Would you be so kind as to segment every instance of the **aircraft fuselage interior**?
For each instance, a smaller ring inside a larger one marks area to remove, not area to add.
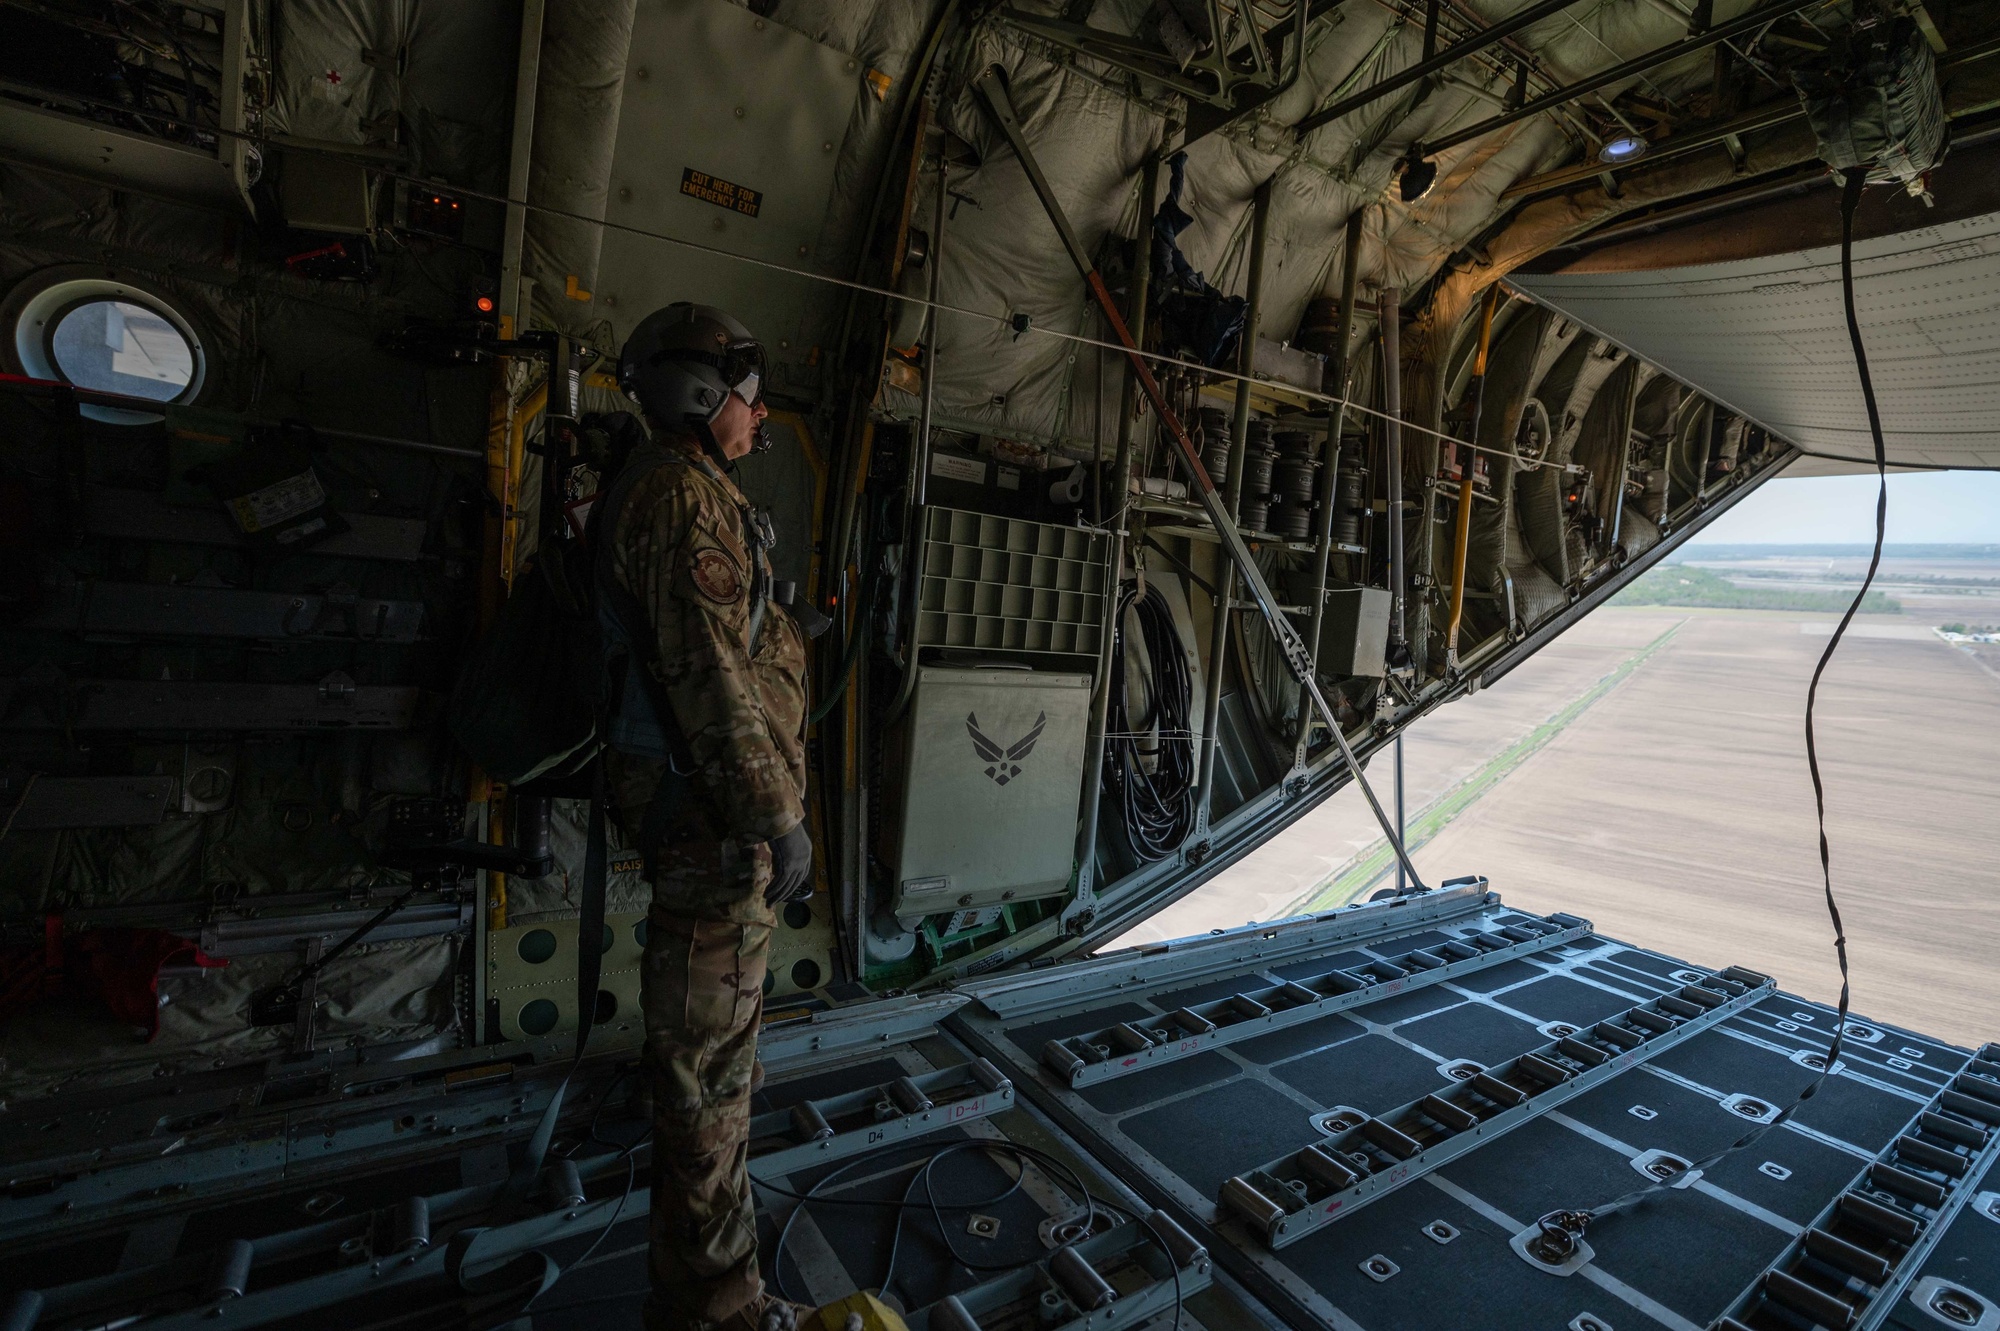
[[[659,604],[706,626],[752,606],[743,680],[794,672],[798,723],[744,684],[717,705],[769,727],[803,774],[782,827],[724,846],[778,883],[812,849],[797,891],[775,889],[754,936],[759,1067],[737,1124],[775,1331],[1974,1331],[2000,1330],[2000,1056],[1789,993],[1717,929],[1687,958],[1597,932],[1584,907],[1538,913],[1474,861],[1422,875],[1405,850],[1404,732],[1495,684],[1775,477],[2000,466],[2000,6],[1987,0],[11,0],[0,7],[0,1331],[466,1330],[758,1324],[667,1320],[654,1248],[675,1242],[661,991],[688,962],[657,827],[621,812],[604,598],[630,457],[671,435],[698,492],[743,526],[683,568],[662,555]],[[1367,900],[1167,942],[1120,942],[1351,785],[1378,821],[1393,884]],[[722,351],[627,348],[654,312],[685,302],[727,314]],[[645,376],[664,363],[711,375],[724,406],[663,420]],[[725,822],[744,795],[668,738],[662,789],[692,781]]]

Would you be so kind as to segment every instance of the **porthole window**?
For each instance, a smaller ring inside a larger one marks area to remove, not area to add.
[[[49,326],[49,359],[62,378],[79,387],[164,402],[178,398],[192,381],[195,368],[194,349],[188,336],[154,310],[127,300],[87,299],[62,312]]]
[[[10,292],[0,315],[5,321],[8,368],[27,377],[68,383],[83,389],[161,404],[191,403],[200,393],[206,378],[208,357],[194,325],[168,295],[88,266],[68,265],[30,275]],[[82,406],[85,416],[112,424],[138,424],[160,419],[157,413],[138,408],[96,403]]]

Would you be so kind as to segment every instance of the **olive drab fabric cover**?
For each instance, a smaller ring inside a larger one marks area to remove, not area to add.
[[[1932,48],[1915,23],[1904,17],[1889,23],[1881,34],[1859,33],[1844,58],[1823,69],[1800,69],[1793,79],[1826,163],[1837,170],[1867,168],[1869,183],[1902,182],[1914,193],[1922,192],[1921,178],[1944,157],[1947,122]]]

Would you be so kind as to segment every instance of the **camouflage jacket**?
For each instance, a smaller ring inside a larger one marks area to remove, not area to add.
[[[755,643],[750,640],[755,551],[745,543],[743,495],[725,475],[702,468],[699,446],[691,439],[661,438],[673,459],[634,482],[611,534],[611,577],[638,601],[655,636],[656,671],[698,768],[695,805],[676,822],[685,831],[706,822],[708,835],[749,844],[780,838],[804,819],[806,678],[805,639],[789,614],[767,605]],[[618,802],[627,811],[648,801],[660,768],[627,761],[613,768]]]

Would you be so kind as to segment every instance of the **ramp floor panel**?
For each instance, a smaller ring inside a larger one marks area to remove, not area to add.
[[[1447,1083],[1437,1069],[1440,1060],[1429,1053],[1413,1049],[1382,1034],[1374,1034],[1277,1066],[1272,1075],[1302,1093],[1322,1109],[1344,1104],[1374,1114],[1411,1101]]]
[[[966,1007],[948,1025],[1005,1070],[1113,1173],[1197,1226],[1224,1266],[1293,1323],[1349,1331],[1462,1331],[1492,1325],[1563,1328],[1585,1313],[1605,1327],[1698,1331],[1711,1323],[1915,1115],[1967,1057],[1965,1051],[1856,1018],[1838,1071],[1798,1113],[1684,1187],[1662,1192],[1590,1228],[1594,1258],[1569,1278],[1532,1268],[1507,1242],[1550,1210],[1595,1207],[1650,1184],[1633,1159],[1652,1150],[1695,1161],[1755,1131],[1759,1117],[1791,1103],[1817,1072],[1794,1058],[1825,1050],[1835,1023],[1831,1009],[1780,992],[1412,1181],[1358,1203],[1357,1211],[1277,1249],[1214,1202],[1221,1182],[1322,1139],[1310,1116],[1340,1105],[1380,1114],[1450,1085],[1438,1065],[1459,1058],[1490,1066],[1548,1042],[1547,1024],[1588,1025],[1686,985],[1689,963],[1605,939],[1588,938],[1526,957],[1077,1090],[1039,1066],[1041,1022],[1003,1024]],[[1409,936],[1242,972],[1296,979],[1320,973],[1360,952],[1390,958],[1410,951]],[[1131,1011],[1170,1011],[1193,992],[1205,1001],[1231,992],[1228,981],[1147,991],[1142,981],[1122,990]],[[1977,1262],[2000,1237],[2000,1220],[1963,1218],[1949,1238]],[[1422,1230],[1436,1219],[1459,1231],[1443,1245]],[[1382,1280],[1362,1268],[1378,1255],[1398,1268]],[[1747,1114],[1724,1101],[1752,1096]]]
[[[1299,1282],[1331,1310],[1369,1331],[1477,1331],[1503,1324],[1559,1331],[1586,1313],[1619,1331],[1663,1331],[1667,1326],[1623,1305],[1586,1277],[1557,1279],[1530,1268],[1507,1246],[1515,1231],[1425,1180],[1393,1193],[1369,1208],[1364,1222],[1328,1226],[1285,1249],[1286,1264]],[[1401,1270],[1386,1280],[1373,1279],[1362,1266],[1375,1255],[1385,1257]],[[1449,1243],[1440,1244],[1423,1230],[1440,1219],[1459,1232]]]
[[[1318,1139],[1321,1135],[1308,1121],[1311,1108],[1264,1082],[1244,1077],[1119,1121],[1124,1134],[1199,1195],[1212,1195],[1225,1178]]]

